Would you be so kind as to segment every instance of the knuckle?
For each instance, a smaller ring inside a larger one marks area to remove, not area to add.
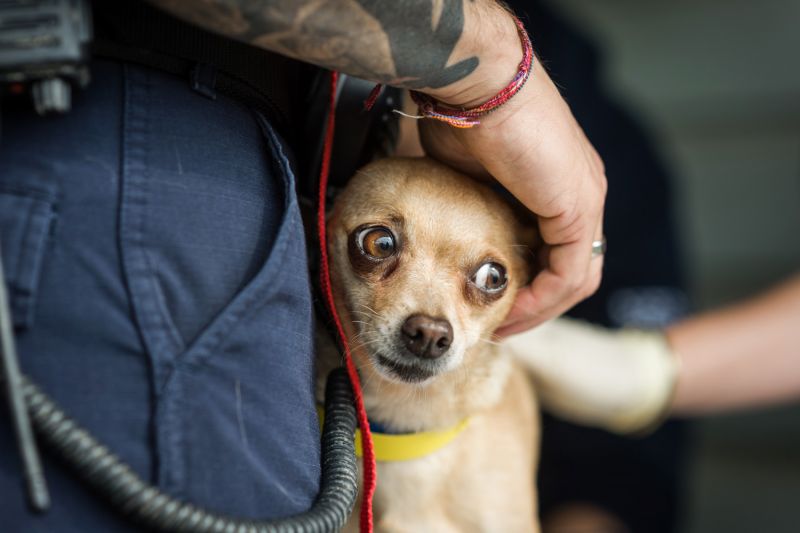
[[[577,205],[573,205],[570,209],[562,214],[559,226],[555,232],[555,236],[556,242],[563,243],[575,242],[581,238],[588,229],[587,221],[582,211]]]
[[[576,295],[580,296],[582,293],[585,286],[585,276],[579,276],[567,279],[564,284],[565,292],[570,296]]]
[[[608,188],[608,181],[604,171],[599,174],[598,181],[599,191],[602,198],[604,198],[607,196]]]
[[[602,280],[602,274],[598,271],[589,276],[586,286],[586,292],[585,297],[588,297],[596,293],[599,288],[600,288]]]

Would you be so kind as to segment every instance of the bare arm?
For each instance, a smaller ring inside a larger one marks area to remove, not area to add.
[[[665,415],[693,416],[768,405],[800,398],[800,275],[762,295],[737,305],[688,318],[664,331],[610,330],[568,319],[560,319],[506,340],[505,346],[533,372],[542,402],[559,415],[577,422],[623,432],[635,431],[650,427]]]
[[[490,0],[261,0],[149,0],[155,5],[180,18],[211,31],[297,59],[366,79],[399,87],[421,90],[445,100],[466,102],[493,88],[484,86],[488,80],[498,78],[492,85],[500,89],[512,76],[521,54],[515,28],[506,11]]]
[[[671,412],[680,415],[694,415],[776,403],[800,397],[800,275],[761,296],[738,305],[696,316],[668,328],[665,334],[680,360],[680,368]]]
[[[492,0],[150,0],[153,4],[203,28],[304,61],[370,80],[421,91],[452,105],[472,106],[487,101],[511,81],[523,54],[515,23],[508,11]],[[508,320],[498,332],[500,336],[522,331],[556,316],[595,291],[601,280],[602,258],[591,260],[591,242],[601,237],[606,185],[603,164],[539,61],[535,62],[531,78],[510,102],[482,119],[479,127],[462,131],[432,120],[420,121],[421,140],[427,154],[472,175],[496,178],[537,216],[543,243],[539,254],[541,270],[530,286],[521,290]]]

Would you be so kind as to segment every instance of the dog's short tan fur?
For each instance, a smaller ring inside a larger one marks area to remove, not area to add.
[[[374,502],[376,531],[450,532],[481,531],[523,532],[538,531],[534,480],[539,434],[538,414],[530,382],[506,353],[490,337],[510,309],[516,290],[529,279],[521,230],[508,206],[485,187],[431,160],[394,158],[371,163],[356,175],[337,199],[328,227],[334,293],[361,377],[369,418],[402,433],[450,428],[469,416],[468,428],[446,447],[418,460],[378,463],[378,486]],[[416,360],[398,340],[403,322],[414,313],[444,319],[452,325],[452,343],[446,353],[435,361],[435,375],[417,381],[405,379],[380,362],[379,354],[397,361]],[[359,249],[353,246],[353,234],[365,225],[388,227],[397,238],[398,246],[391,265],[360,264]],[[475,270],[488,260],[505,266],[509,282],[501,294],[488,299],[470,283]],[[340,361],[335,351],[322,348],[319,365],[321,376]],[[356,530],[357,508],[347,528]]]

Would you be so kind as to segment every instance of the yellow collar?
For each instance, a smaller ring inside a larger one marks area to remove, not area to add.
[[[466,418],[453,427],[443,430],[404,434],[391,434],[372,431],[372,437],[376,459],[383,462],[404,461],[417,459],[435,452],[444,447],[456,438],[468,426],[469,418]],[[362,446],[361,431],[357,428],[355,436],[355,450],[358,457],[362,457]],[[324,418],[324,411],[322,407],[318,407],[318,411],[321,428]]]

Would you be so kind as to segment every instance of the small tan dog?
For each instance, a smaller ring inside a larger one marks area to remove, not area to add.
[[[377,161],[360,170],[337,199],[328,226],[334,295],[362,382],[366,409],[371,420],[396,433],[451,432],[457,435],[443,447],[424,456],[407,460],[378,462],[378,483],[374,501],[376,531],[442,532],[538,532],[535,484],[535,471],[538,454],[539,422],[535,397],[528,377],[491,337],[508,312],[518,288],[529,280],[524,233],[509,207],[489,189],[430,159],[393,158]],[[342,361],[329,341],[320,348],[319,375],[324,376]],[[346,530],[357,530],[358,504]]]

